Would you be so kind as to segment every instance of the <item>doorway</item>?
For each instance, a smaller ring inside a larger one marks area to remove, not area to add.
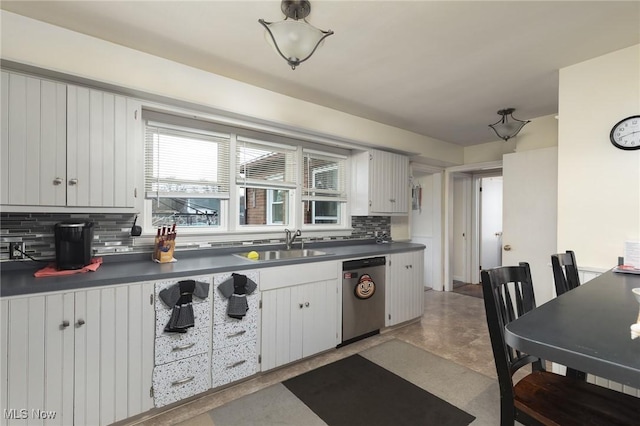
[[[445,234],[443,256],[443,282],[445,291],[453,291],[454,271],[456,258],[464,259],[466,263],[463,274],[465,283],[480,283],[480,277],[480,203],[480,178],[502,176],[502,160],[495,161],[456,166],[445,169],[444,184],[444,228]],[[466,216],[463,227],[456,226],[454,231],[454,223],[459,220],[454,214],[454,204],[461,206]],[[454,248],[454,238],[461,236],[462,228],[466,240],[464,253],[460,254],[459,250]],[[463,176],[471,176],[472,189],[468,190],[455,188],[461,185],[457,181]]]
[[[502,176],[492,176],[488,177],[478,177],[479,189],[479,237],[477,247],[472,248],[478,250],[479,264],[473,283],[480,283],[480,270],[502,266],[502,218],[503,196],[503,180]]]

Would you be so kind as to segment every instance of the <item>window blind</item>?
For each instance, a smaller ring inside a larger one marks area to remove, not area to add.
[[[238,137],[236,151],[236,182],[242,186],[285,187],[293,187],[297,184],[296,153],[297,147],[278,144],[241,137]]]
[[[303,201],[319,201],[323,200],[330,201],[347,201],[346,184],[346,157],[304,149],[303,154]]]
[[[226,134],[216,133],[203,130],[183,128],[172,125],[147,121],[145,129],[145,192],[147,198],[165,197],[214,198],[229,198],[229,158],[230,136]]]

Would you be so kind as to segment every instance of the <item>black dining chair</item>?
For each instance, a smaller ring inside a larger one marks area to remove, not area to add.
[[[560,253],[551,255],[551,260],[554,279],[557,297],[575,288],[580,286],[580,282],[575,254],[573,251],[567,250],[566,253]],[[583,372],[567,367],[566,375],[581,380],[586,380],[587,375]]]
[[[500,426],[512,426],[516,420],[525,425],[637,425],[640,418],[640,402],[638,398],[583,381],[546,371],[543,359],[514,350],[506,344],[504,336],[505,326],[527,312],[536,308],[530,269],[528,263],[520,263],[519,266],[507,266],[481,271],[483,295],[490,338],[498,377],[500,392]],[[514,384],[513,376],[520,368],[531,365],[532,372]]]
[[[551,259],[554,279],[555,283],[556,293],[559,296],[581,285],[580,282],[575,255],[574,251],[567,250],[566,253],[560,253],[551,255]]]

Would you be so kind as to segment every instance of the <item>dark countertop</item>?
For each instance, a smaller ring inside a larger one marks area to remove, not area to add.
[[[426,247],[421,244],[398,242],[376,244],[374,240],[367,241],[323,242],[305,244],[305,248],[321,250],[328,254],[305,258],[263,261],[255,262],[232,254],[256,250],[282,249],[283,245],[237,247],[222,249],[179,251],[174,254],[178,262],[163,264],[156,263],[150,260],[151,254],[133,254],[117,256],[104,256],[102,264],[96,272],[79,273],[73,275],[35,278],[33,273],[47,265],[45,263],[25,262],[16,262],[12,265],[3,264],[0,273],[0,296],[4,297],[70,290],[86,289],[111,285],[160,280],[181,277],[212,274],[226,272],[323,261],[351,259],[418,250],[422,250]]]

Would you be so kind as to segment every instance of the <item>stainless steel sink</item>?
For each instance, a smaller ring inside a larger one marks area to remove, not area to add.
[[[322,251],[309,249],[292,249],[290,250],[279,250],[257,251],[258,255],[258,258],[248,258],[249,252],[236,254],[236,256],[255,261],[278,260],[301,258],[326,255],[327,253]]]

